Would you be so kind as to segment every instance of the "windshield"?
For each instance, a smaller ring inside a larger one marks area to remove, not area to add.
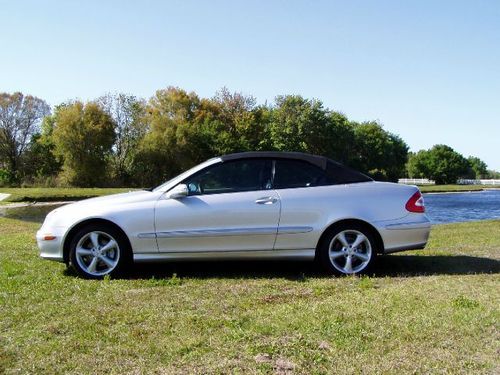
[[[190,175],[199,171],[207,167],[208,166],[222,161],[218,156],[217,158],[213,158],[195,166],[190,169],[171,179],[167,181],[161,185],[153,189],[154,192],[161,191],[166,191],[173,187]]]

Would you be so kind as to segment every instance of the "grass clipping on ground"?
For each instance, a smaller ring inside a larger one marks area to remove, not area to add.
[[[368,277],[329,277],[306,263],[265,262],[261,263],[183,263],[137,267],[128,279],[93,281],[79,279],[64,271],[65,266],[38,258],[34,235],[39,224],[0,218],[0,373],[90,373],[133,374],[260,373],[330,374],[338,373],[494,373],[499,371],[500,221],[481,222],[434,226],[427,250],[380,257],[375,275]]]

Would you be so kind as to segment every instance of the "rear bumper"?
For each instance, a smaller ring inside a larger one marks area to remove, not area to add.
[[[410,214],[404,218],[394,221],[378,223],[377,227],[384,243],[384,253],[390,253],[408,250],[422,249],[426,246],[429,236],[431,228],[431,223],[425,214]]]
[[[400,247],[396,247],[389,249],[385,249],[384,254],[388,254],[398,252],[409,250],[420,250],[425,248],[427,242],[422,242],[424,243],[417,243]]]

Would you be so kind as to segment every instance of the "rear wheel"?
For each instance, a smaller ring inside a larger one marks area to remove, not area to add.
[[[129,261],[131,253],[127,242],[121,232],[111,226],[99,224],[89,224],[78,231],[71,240],[70,247],[70,266],[82,277],[87,278],[100,279],[107,275],[115,276],[122,272]]]
[[[362,274],[368,272],[374,261],[377,252],[376,243],[370,230],[363,226],[358,224],[346,224],[331,230],[325,237],[319,247],[319,255],[322,265],[330,272],[341,275]]]

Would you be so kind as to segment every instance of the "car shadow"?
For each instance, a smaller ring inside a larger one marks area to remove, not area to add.
[[[271,278],[283,278],[295,281],[300,281],[312,275],[319,275],[323,274],[322,270],[312,262],[276,261],[250,261],[247,260],[243,261],[198,261],[150,263],[140,263],[134,264],[133,268],[127,273],[126,278],[139,279],[147,279],[152,278],[159,279],[170,278],[174,275],[183,278],[212,279],[248,279]]]
[[[452,256],[430,255],[387,255],[379,258],[374,274],[374,276],[380,277],[389,276],[408,277],[434,275],[456,275],[479,274],[495,274],[500,273],[500,261],[490,258],[461,255]]]
[[[277,261],[208,261],[204,262],[141,263],[136,264],[126,277],[130,279],[146,279],[153,278],[158,279],[171,278],[174,274],[178,277],[185,278],[212,279],[212,278],[233,279],[282,278],[294,281],[303,281],[309,278],[328,278],[332,276],[324,272],[320,266],[313,262]],[[494,259],[470,256],[408,255],[388,255],[379,257],[373,271],[369,276],[378,277],[409,277],[439,275],[495,274],[500,272],[500,261]]]

